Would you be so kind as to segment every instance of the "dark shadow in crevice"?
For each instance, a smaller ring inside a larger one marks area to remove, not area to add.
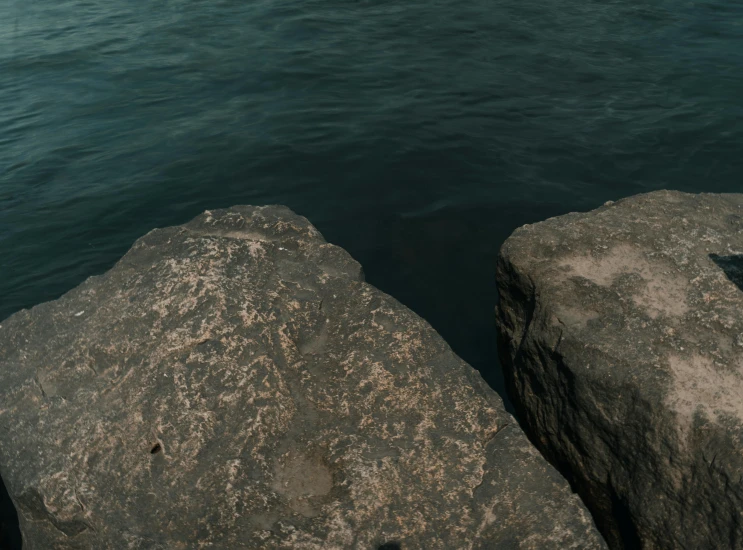
[[[719,267],[721,268],[730,281],[734,283],[743,292],[743,255],[738,255],[722,256],[715,254],[709,254],[710,259]]]
[[[17,513],[12,501],[1,478],[0,479],[0,550],[21,550],[22,546],[22,539],[19,526]]]
[[[610,496],[613,515],[617,523],[618,533],[622,540],[622,546],[626,549],[640,549],[643,547],[641,539],[637,530],[629,508],[622,498],[619,497],[613,487],[610,487]]]

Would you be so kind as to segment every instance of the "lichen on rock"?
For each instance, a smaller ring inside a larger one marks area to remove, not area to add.
[[[323,549],[397,547],[402,549],[503,548],[600,548],[604,546],[584,505],[527,440],[498,397],[422,318],[364,281],[361,267],[345,250],[327,243],[309,222],[284,207],[236,207],[204,213],[183,226],[155,230],[142,237],[108,273],[92,277],[57,300],[12,315],[0,327],[0,472],[18,509],[26,549]]]

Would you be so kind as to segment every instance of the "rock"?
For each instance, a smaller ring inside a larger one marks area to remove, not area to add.
[[[26,549],[304,549],[605,548],[586,509],[560,476],[539,454],[479,375],[453,353],[431,326],[390,297],[364,282],[361,267],[343,249],[326,243],[311,223],[284,207],[237,207],[204,213],[183,226],[155,230],[142,237],[107,274],[92,277],[57,300],[15,313],[0,327],[0,472],[17,508]]]
[[[532,441],[569,478],[588,505],[611,548],[721,549],[743,547],[743,431],[740,424],[743,411],[743,194],[690,194],[661,191],[621,200],[588,213],[573,213],[517,229],[502,247],[497,270],[500,303],[497,313],[499,347],[511,397]]]

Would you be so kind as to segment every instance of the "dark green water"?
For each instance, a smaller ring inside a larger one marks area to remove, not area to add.
[[[516,226],[571,211],[591,209],[608,200],[661,188],[728,193],[743,190],[743,5],[740,0],[561,0],[388,1],[284,0],[108,0],[6,0],[0,3],[0,321],[19,309],[56,298],[91,275],[109,269],[137,238],[153,228],[182,223],[204,210],[239,204],[283,203],[309,218],[329,240],[346,248],[364,265],[368,280],[423,315],[498,391],[502,390],[493,339],[494,263],[499,246]]]

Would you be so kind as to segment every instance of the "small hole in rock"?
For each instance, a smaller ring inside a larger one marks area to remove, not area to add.
[[[161,447],[160,443],[156,443],[152,448],[150,452],[153,454],[155,454],[161,451],[162,448]]]
[[[401,545],[397,542],[392,541],[394,542],[389,542],[382,544],[378,546],[377,550],[401,550]]]

